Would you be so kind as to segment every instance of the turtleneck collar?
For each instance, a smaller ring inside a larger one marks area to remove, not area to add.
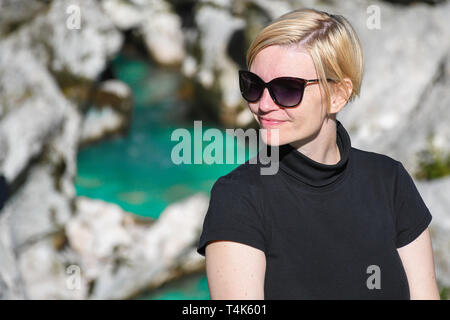
[[[303,154],[289,144],[281,145],[279,149],[280,168],[284,171],[306,184],[313,187],[323,187],[331,184],[342,176],[345,172],[348,163],[351,146],[351,140],[346,130],[343,126],[340,121],[336,120],[336,127],[337,131],[336,138],[336,142],[339,149],[341,159],[340,159],[338,163],[331,165],[323,164],[315,161]]]

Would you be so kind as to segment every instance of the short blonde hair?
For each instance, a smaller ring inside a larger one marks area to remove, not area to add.
[[[349,78],[354,86],[348,101],[352,101],[360,92],[364,66],[362,48],[358,36],[349,22],[342,15],[336,15],[308,8],[301,8],[287,13],[274,20],[260,32],[252,42],[248,50],[246,60],[249,70],[256,55],[263,49],[272,45],[280,45],[284,46],[295,45],[302,45],[310,53],[316,69],[320,83],[325,92],[326,105],[328,113],[331,102],[329,84],[325,79],[332,79],[339,83],[345,78]]]

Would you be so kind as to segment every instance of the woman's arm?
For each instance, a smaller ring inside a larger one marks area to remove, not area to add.
[[[403,264],[408,280],[410,291],[410,296],[412,300],[440,299],[439,293],[436,281],[432,248],[428,227],[419,237],[407,245],[397,249]]]
[[[264,283],[266,264],[266,260],[264,252],[253,247],[240,243],[229,241],[212,241],[205,248],[206,270],[211,300],[222,300],[227,299],[234,300],[239,299],[246,300],[244,299],[260,300],[264,299]]]

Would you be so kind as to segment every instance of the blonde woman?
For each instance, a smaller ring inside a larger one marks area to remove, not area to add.
[[[206,269],[211,299],[439,299],[435,275],[431,243],[428,227],[432,217],[403,164],[385,155],[353,148],[348,133],[336,116],[352,99],[359,95],[363,74],[363,55],[358,37],[351,25],[343,16],[310,9],[299,9],[283,15],[264,28],[252,42],[247,55],[248,70],[239,71],[240,89],[260,127],[269,130],[278,130],[279,141],[271,141],[270,134],[266,139],[266,145],[279,147],[279,169],[274,175],[260,175],[260,164],[244,163],[228,174],[218,179],[212,188],[210,201],[197,251],[206,257]]]

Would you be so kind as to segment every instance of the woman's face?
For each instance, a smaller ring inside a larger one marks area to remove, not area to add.
[[[305,139],[309,140],[319,131],[326,115],[326,110],[322,103],[320,88],[318,83],[306,85],[302,101],[296,107],[290,108],[284,108],[279,106],[274,102],[266,87],[259,101],[252,103],[248,103],[250,109],[261,128],[268,129],[268,134],[266,139],[263,134],[262,138],[267,145],[281,145]],[[309,80],[318,78],[312,59],[308,52],[303,47],[283,47],[278,45],[274,45],[265,48],[258,53],[254,59],[251,66],[250,71],[256,74],[263,80],[267,82],[275,78],[285,76],[303,78]],[[261,121],[261,117],[274,119],[284,121],[278,124],[267,124]],[[271,133],[278,128],[278,133],[279,143]]]

